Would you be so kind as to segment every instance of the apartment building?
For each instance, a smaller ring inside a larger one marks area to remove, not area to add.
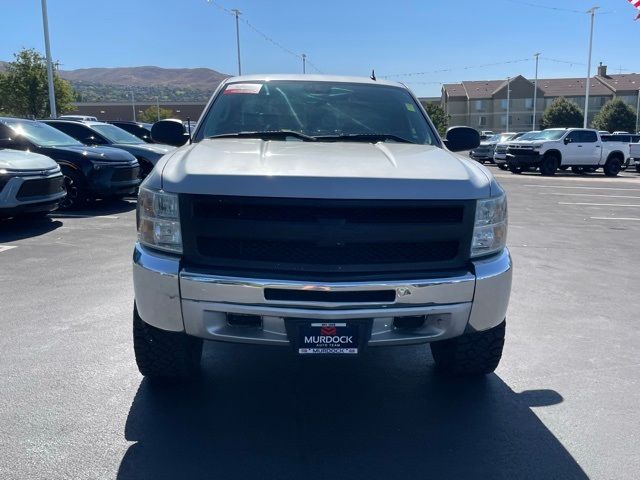
[[[537,79],[536,126],[533,125],[534,104],[534,81],[519,75],[509,80],[468,81],[452,84],[445,84],[442,89],[441,104],[451,117],[451,125],[468,125],[480,130],[507,131],[524,131],[539,127],[540,118],[545,109],[558,97],[564,97],[574,102],[583,110],[586,86],[586,78],[571,78]],[[638,105],[640,89],[640,74],[607,74],[607,66],[600,64],[597,75],[591,78],[588,119],[589,123],[607,101],[617,97],[635,109]],[[507,121],[507,111],[510,117]]]

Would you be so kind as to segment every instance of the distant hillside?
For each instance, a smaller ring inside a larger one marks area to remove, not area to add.
[[[164,68],[152,66],[143,66],[139,67],[90,68],[71,70],[59,70],[60,76],[70,82],[76,93],[77,100],[83,102],[121,102],[130,100],[132,90],[137,101],[165,101],[179,102],[184,101],[206,101],[221,81],[230,76],[207,68]],[[6,68],[6,62],[0,61],[0,73]]]

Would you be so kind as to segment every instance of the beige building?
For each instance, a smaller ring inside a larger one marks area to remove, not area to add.
[[[509,112],[509,131],[525,131],[533,129],[534,97],[534,82],[520,75],[510,80],[510,100],[507,99],[507,80],[467,81],[455,84],[445,84],[442,89],[441,104],[445,110],[451,117],[451,125],[468,125],[480,130],[491,130],[495,132],[507,131],[507,112]],[[626,103],[636,109],[640,90],[640,74],[630,74],[608,75],[606,66],[601,65],[596,76],[591,79],[588,121],[590,122],[604,104],[615,97],[620,98]],[[538,79],[536,109],[536,129],[539,128],[540,119],[545,109],[558,97],[564,97],[574,102],[584,110],[585,86],[585,78],[558,78],[556,79]]]

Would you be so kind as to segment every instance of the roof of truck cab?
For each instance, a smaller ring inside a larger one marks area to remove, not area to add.
[[[301,81],[347,83],[356,83],[374,85],[380,85],[397,87],[407,89],[407,87],[401,83],[380,79],[373,80],[369,77],[349,76],[324,75],[312,74],[259,74],[257,75],[246,75],[227,78],[224,83],[252,82],[285,81]]]

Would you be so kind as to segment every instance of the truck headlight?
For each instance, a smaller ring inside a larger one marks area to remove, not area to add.
[[[501,196],[477,201],[474,228],[471,249],[471,257],[473,258],[487,255],[498,252],[505,248],[506,244],[508,219],[506,195],[502,194]]]
[[[140,243],[151,247],[175,253],[182,253],[182,245],[178,196],[174,194],[140,187],[139,191],[136,215],[138,238]]]

